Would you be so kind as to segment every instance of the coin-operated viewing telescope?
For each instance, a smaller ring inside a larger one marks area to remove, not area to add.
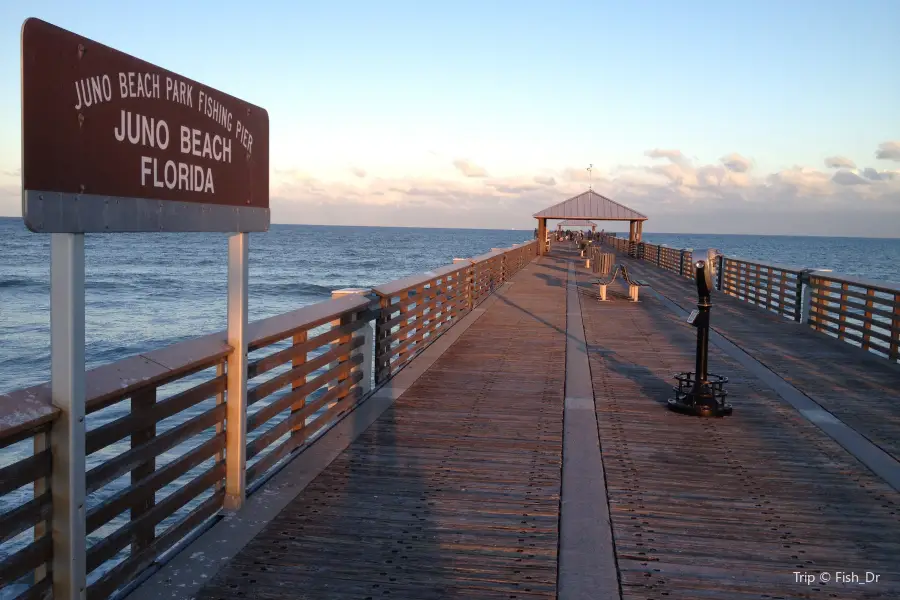
[[[697,310],[692,311],[687,321],[697,328],[696,364],[694,372],[686,372],[675,375],[678,385],[674,389],[676,398],[670,398],[667,405],[670,409],[681,413],[699,416],[723,416],[732,414],[732,408],[730,404],[725,403],[726,392],[723,385],[729,380],[722,376],[708,373],[708,350],[711,302],[711,291],[715,288],[717,253],[715,249],[693,250],[693,262],[692,267],[695,271],[695,280],[698,292]]]

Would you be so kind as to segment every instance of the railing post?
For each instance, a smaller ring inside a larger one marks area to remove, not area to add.
[[[497,286],[502,285],[506,280],[506,253],[502,251],[502,253],[498,255],[499,259],[499,273],[497,273]],[[491,248],[491,252],[495,252],[505,250],[500,248]]]
[[[227,340],[232,350],[227,360],[226,423],[226,491],[224,502],[226,510],[237,511],[242,507],[246,494],[246,450],[248,342],[246,336],[248,320],[248,281],[249,233],[238,233],[230,236],[228,242],[227,321]]]
[[[374,354],[375,349],[374,342],[375,338],[372,323],[367,321],[366,325],[362,328],[364,341],[363,346],[355,349],[350,353],[350,357],[362,356],[362,362],[358,368],[362,373],[362,379],[360,383],[360,387],[363,395],[367,394],[373,388]],[[334,299],[349,295],[361,295],[369,298],[372,294],[371,288],[345,288],[332,291],[332,298]],[[351,372],[358,370],[355,367]]]
[[[453,258],[453,264],[467,263],[469,266],[465,269],[466,285],[466,310],[469,311],[474,308],[474,261],[466,258]]]
[[[889,359],[895,361],[900,360],[900,293],[894,294],[894,307],[890,334],[891,340],[889,350]]]
[[[216,376],[219,377],[226,375],[226,370],[227,358],[216,365]],[[226,393],[224,390],[216,394],[215,404],[217,406],[226,404]],[[226,422],[222,420],[216,423],[215,431],[216,435],[225,433]],[[217,463],[225,460],[225,450],[224,448],[214,455],[214,458]],[[215,490],[218,491],[223,489],[225,485],[224,479],[216,482]],[[226,389],[227,387],[227,376],[226,378]]]
[[[296,369],[307,363],[307,352],[303,352],[293,357],[291,361],[291,368]],[[297,346],[308,342],[308,331],[302,331],[295,334],[292,338],[292,345]],[[291,415],[303,410],[306,405],[307,397],[305,396],[296,400],[291,406]],[[293,427],[291,433],[293,435],[304,435],[306,426],[307,417]],[[307,381],[307,376],[302,376],[294,381],[291,387],[293,391],[303,387]]]
[[[799,293],[799,312],[798,319],[801,324],[808,324],[810,315],[812,300],[812,288],[810,275],[811,270],[806,269],[801,271],[798,279]]]
[[[684,276],[684,263],[685,251],[683,248],[680,252],[679,265],[679,274],[680,276]]]
[[[57,600],[76,600],[84,597],[86,592],[86,513],[85,506],[86,484],[85,432],[84,285],[84,234],[52,233],[51,238],[51,400],[61,412],[51,429],[50,438],[52,461],[50,484],[52,499],[52,565],[53,597]]]
[[[131,413],[139,418],[143,415],[151,413],[157,401],[157,389],[152,387],[134,395],[131,399]],[[149,546],[155,538],[155,526],[148,526],[136,531],[132,546],[132,552],[137,553]],[[155,458],[151,458],[135,467],[131,472],[131,486],[136,485],[154,473],[156,466]],[[131,447],[135,448],[152,440],[156,435],[156,423],[152,422],[145,428],[134,432],[131,436]],[[131,507],[131,519],[136,520],[154,507],[155,501],[155,495],[151,494]]]
[[[717,258],[718,265],[717,266],[717,277],[716,288],[718,291],[722,291],[724,282],[724,274],[725,266],[726,262],[724,254],[719,254]]]
[[[36,434],[33,439],[33,452],[35,455],[50,448],[50,436],[49,431],[45,430]],[[45,519],[35,524],[33,538],[36,542],[52,531],[52,525],[49,519]],[[33,497],[38,498],[50,489],[50,477],[42,477],[34,481],[33,488]],[[48,565],[45,563],[35,568],[34,573],[34,584],[39,583],[48,576]]]
[[[382,374],[382,369],[385,355],[389,356],[390,350],[390,343],[384,348],[382,342],[390,338],[390,331],[385,325],[389,319],[387,312],[390,305],[390,297],[383,297],[379,296],[375,324],[374,371],[376,385],[382,383],[385,378]]]

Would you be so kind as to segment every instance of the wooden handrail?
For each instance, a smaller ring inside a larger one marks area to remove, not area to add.
[[[424,273],[417,274],[387,283],[373,288],[373,292],[378,295],[384,297],[389,297],[428,284],[428,283],[467,269],[467,265],[456,265],[449,265]]]

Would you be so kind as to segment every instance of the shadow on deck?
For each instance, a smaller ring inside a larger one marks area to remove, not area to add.
[[[430,364],[409,375],[381,415],[299,491],[274,518],[195,594],[205,600],[244,598],[556,598],[566,572],[558,562],[576,540],[560,537],[560,506],[563,472],[563,418],[570,410],[565,396],[567,342],[573,339],[567,314],[580,313],[594,396],[595,413],[605,479],[605,497],[593,498],[601,526],[610,528],[612,543],[598,550],[614,556],[619,581],[601,589],[565,588],[579,598],[689,599],[710,598],[900,598],[900,495],[728,354],[711,348],[712,369],[729,376],[734,416],[718,420],[695,419],[665,411],[674,373],[693,366],[694,330],[650,293],[634,304],[618,293],[601,304],[583,269],[578,275],[578,302],[567,307],[568,264],[577,256],[564,246],[522,270],[513,281],[455,328],[456,341],[439,349],[437,342],[410,366],[432,354]],[[833,349],[827,339],[793,337],[793,325],[758,316],[755,308],[718,301],[714,324],[749,353],[758,352],[772,368],[788,363],[794,385],[804,385],[801,356],[815,356],[814,344],[822,342],[841,364],[832,371],[819,358],[808,368],[829,371],[829,382],[869,363],[856,348]],[[136,593],[152,597],[188,597],[201,587],[165,570]],[[851,425],[872,433],[900,415],[900,404],[859,412]],[[877,582],[841,584],[817,578],[821,572],[876,576]],[[654,277],[660,291],[687,303],[683,284]],[[871,375],[856,372],[855,377],[881,386],[881,377],[900,377],[900,370],[881,366]],[[728,318],[750,332],[772,330],[772,336],[740,337]],[[769,337],[795,340],[788,346],[777,346]],[[598,508],[609,505],[609,523]],[[801,580],[799,573],[816,574],[812,581]]]

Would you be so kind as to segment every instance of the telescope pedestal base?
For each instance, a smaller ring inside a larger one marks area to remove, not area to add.
[[[696,374],[692,372],[686,372],[674,376],[679,383],[678,387],[674,388],[675,397],[668,400],[667,406],[669,410],[683,414],[705,417],[724,417],[732,414],[732,406],[724,401],[727,393],[724,389],[724,384],[728,381],[727,377],[712,374],[708,374],[708,382],[704,385],[697,386],[696,381]]]

